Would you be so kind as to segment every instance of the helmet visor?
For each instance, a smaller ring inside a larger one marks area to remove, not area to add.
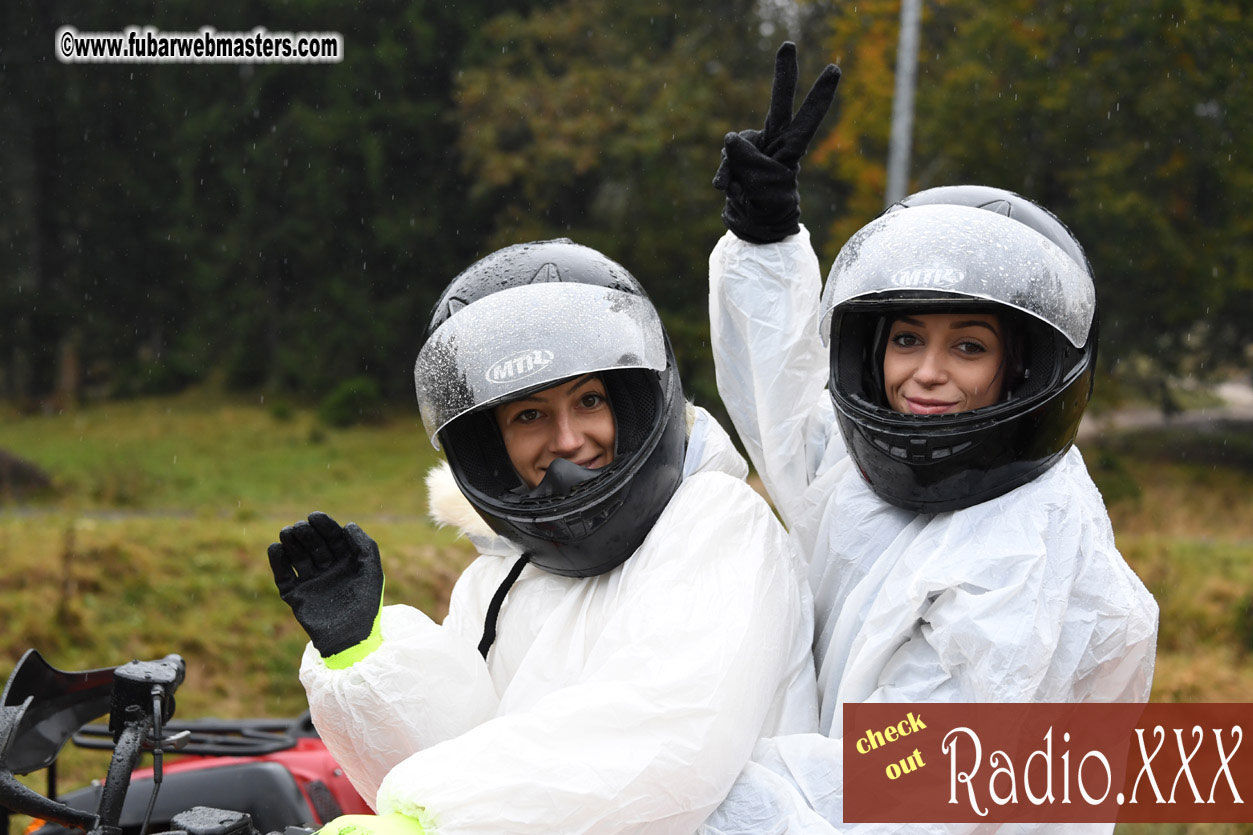
[[[438,433],[451,422],[466,413],[501,403],[577,375],[623,368],[666,369],[667,357],[664,329],[656,310],[647,298],[613,289],[581,283],[549,282],[510,288],[479,299],[451,316],[432,335],[420,351],[415,367],[416,390],[424,425],[434,445],[439,448]]]
[[[1049,239],[1025,225],[996,213],[966,206],[925,205],[884,214],[857,232],[844,246],[833,265],[823,295],[822,337],[828,341],[834,308],[853,300],[870,301],[881,295],[901,301],[916,291],[921,298],[934,299],[936,294],[952,295],[957,299],[980,299],[1018,309],[1056,328],[1076,349],[1085,345],[1095,312],[1095,290],[1089,273]]]

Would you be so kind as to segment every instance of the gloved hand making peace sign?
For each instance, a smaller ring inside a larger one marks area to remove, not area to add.
[[[712,184],[727,195],[722,217],[725,224],[736,236],[752,243],[774,243],[798,232],[800,212],[797,179],[800,161],[832,102],[840,79],[840,69],[831,63],[823,70],[793,117],[793,108],[798,72],[795,43],[788,41],[777,51],[774,81],[769,111],[763,131],[749,130],[725,134],[721,164]]]

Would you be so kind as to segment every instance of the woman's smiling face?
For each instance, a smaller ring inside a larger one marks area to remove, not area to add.
[[[543,479],[549,465],[555,458],[563,458],[588,469],[602,468],[613,461],[616,427],[603,382],[598,375],[589,374],[495,407],[494,413],[512,464],[528,487],[536,487]]]
[[[997,403],[1003,390],[1005,350],[1001,322],[994,313],[946,313],[902,316],[891,323],[883,361],[884,387],[888,405],[897,412],[912,414],[948,414],[972,410]]]

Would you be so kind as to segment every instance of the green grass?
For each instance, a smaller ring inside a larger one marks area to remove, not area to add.
[[[61,669],[86,669],[177,652],[187,660],[187,678],[177,697],[180,718],[296,715],[306,707],[296,674],[306,637],[274,589],[265,552],[282,527],[319,508],[343,521],[358,521],[379,543],[388,580],[388,600],[414,604],[438,620],[444,616],[453,581],[473,556],[473,549],[453,531],[438,529],[425,517],[424,474],[438,459],[414,413],[392,416],[377,426],[328,430],[309,412],[293,409],[276,415],[265,405],[195,393],[178,397],[111,403],[51,417],[0,416],[0,447],[33,462],[54,476],[55,493],[19,507],[0,505],[0,624],[0,676],[6,677],[22,653],[32,646]],[[69,747],[62,761],[62,785],[73,786],[102,775],[108,758]]]
[[[452,531],[437,529],[425,516],[424,474],[438,459],[414,417],[395,418],[378,426],[328,431],[305,412],[280,420],[260,405],[190,397],[115,403],[51,417],[6,418],[0,422],[0,445],[52,473],[57,493],[39,503],[0,509],[0,560],[7,576],[0,611],[6,628],[0,638],[0,654],[14,659],[27,644],[46,649],[52,661],[67,668],[178,650],[189,657],[189,683],[209,692],[203,703],[256,711],[267,707],[248,696],[254,692],[288,694],[280,706],[289,712],[299,705],[299,686],[290,675],[305,639],[274,589],[264,551],[282,527],[319,508],[344,521],[356,520],[381,544],[390,595],[442,617],[449,589],[473,550]],[[223,680],[228,672],[245,679],[243,688],[229,687]],[[289,662],[277,680],[264,672],[280,669],[275,656]],[[184,704],[195,705],[201,697],[189,691]]]
[[[356,520],[381,544],[390,600],[409,602],[441,620],[452,584],[474,554],[467,543],[425,519],[424,473],[437,459],[413,410],[390,414],[380,425],[328,430],[306,409],[225,398],[201,391],[176,397],[110,403],[56,416],[26,417],[0,412],[0,447],[39,465],[55,478],[55,493],[19,507],[0,505],[0,624],[0,675],[5,676],[24,650],[35,646],[58,668],[83,669],[178,652],[188,660],[188,678],[179,693],[179,717],[293,716],[305,707],[296,673],[305,637],[273,588],[264,551],[281,527],[318,508],[344,521]],[[1253,430],[1235,425],[1206,433],[1178,431],[1115,436],[1082,449],[1110,510],[1120,550],[1159,601],[1162,617],[1154,701],[1253,701]],[[1253,832],[1251,825],[1121,825],[1119,835],[1178,835]],[[62,785],[72,787],[104,773],[103,756],[70,748],[62,764]]]
[[[280,417],[257,402],[247,403],[198,392],[171,398],[114,402],[54,416],[31,418],[0,415],[0,447],[42,466],[53,475],[60,495],[57,505],[76,509],[113,508],[237,514],[305,514],[318,507],[343,516],[420,516],[425,512],[421,477],[437,459],[414,408],[377,425],[340,429],[326,428],[308,411]]]
[[[263,518],[242,522],[233,519],[153,518],[94,519],[57,513],[4,517],[0,526],[0,558],[11,581],[0,599],[0,616],[7,625],[0,642],[0,657],[16,660],[27,646],[37,647],[55,666],[72,669],[109,665],[178,651],[188,660],[188,685],[180,693],[180,713],[191,715],[207,711],[226,716],[295,714],[303,710],[303,694],[294,674],[306,637],[274,590],[264,550],[286,520]],[[411,603],[442,619],[452,582],[471,554],[464,544],[420,521],[373,523],[370,530],[385,557],[389,599]]]

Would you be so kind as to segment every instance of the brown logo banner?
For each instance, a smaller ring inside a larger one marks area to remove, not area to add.
[[[843,728],[844,817],[847,822],[1248,822],[1253,821],[1253,740],[1244,740],[1246,726],[1253,731],[1253,703],[1167,704],[913,703],[909,704],[845,704]]]

